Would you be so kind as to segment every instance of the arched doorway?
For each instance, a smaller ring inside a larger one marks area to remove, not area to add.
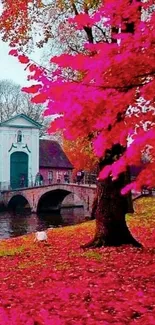
[[[22,152],[15,152],[11,154],[10,159],[10,185],[12,189],[23,187],[27,187],[28,185],[28,156],[26,153]]]

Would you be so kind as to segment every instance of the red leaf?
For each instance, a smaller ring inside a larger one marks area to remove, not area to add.
[[[38,103],[44,103],[48,98],[47,94],[43,93],[44,94],[39,94],[35,96],[31,99],[31,103],[32,102],[37,104]]]
[[[9,51],[9,55],[16,56],[18,56],[18,51],[15,49],[13,49]]]
[[[29,63],[30,59],[29,61],[29,58],[24,55],[20,55],[19,54],[18,59],[21,63],[25,64]]]
[[[37,67],[35,64],[31,64],[29,67],[30,72],[36,71]]]
[[[39,84],[37,85],[33,85],[29,87],[24,87],[21,89],[23,92],[30,93],[37,93],[38,91],[42,86],[43,85]]]

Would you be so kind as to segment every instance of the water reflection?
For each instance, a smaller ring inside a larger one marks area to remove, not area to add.
[[[0,239],[20,236],[32,232],[44,230],[48,228],[62,226],[71,225],[79,223],[84,221],[84,212],[83,207],[71,208],[62,208],[60,213],[54,211],[53,213],[37,215],[35,214],[27,214],[23,212],[18,213],[2,212],[0,214]]]

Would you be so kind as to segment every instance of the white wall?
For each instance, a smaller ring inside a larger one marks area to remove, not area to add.
[[[13,123],[9,122],[10,126],[0,126],[0,178],[1,188],[8,188],[10,181],[10,155],[14,152],[20,151],[28,154],[28,158],[29,163],[28,170],[28,179],[34,181],[36,174],[39,170],[39,129],[35,128],[30,123],[25,120],[20,121],[16,120],[13,120]],[[20,129],[22,133],[22,142],[17,144],[17,133]]]

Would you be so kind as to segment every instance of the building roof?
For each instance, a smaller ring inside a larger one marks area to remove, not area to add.
[[[73,166],[64,152],[58,142],[50,140],[46,140],[40,139],[39,142],[39,167],[57,168],[73,169],[74,168]]]
[[[18,115],[13,116],[10,118],[0,123],[0,127],[3,126],[12,126],[7,124],[13,121],[16,121],[17,119],[17,124],[18,124],[18,119],[21,118],[25,120],[30,123],[33,127],[37,128],[41,128],[42,126],[41,124],[32,119],[26,115],[22,113],[20,114],[16,114]],[[17,126],[15,125],[13,125],[13,126]],[[18,126],[20,125],[17,125]]]

